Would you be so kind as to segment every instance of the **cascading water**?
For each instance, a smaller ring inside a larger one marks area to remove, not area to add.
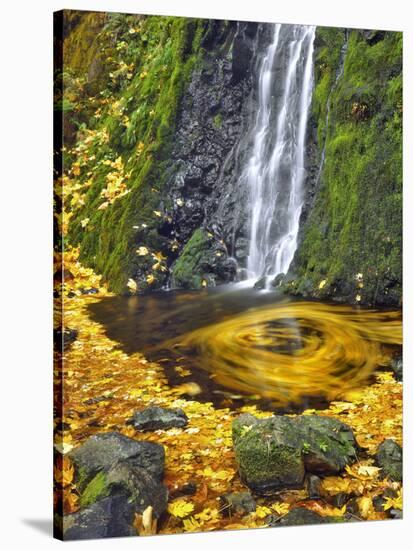
[[[297,247],[297,239],[303,196],[305,137],[313,85],[313,50],[315,27],[309,26],[276,24],[272,41],[263,56],[259,71],[258,94],[258,105],[251,137],[252,148],[250,158],[241,175],[241,184],[247,184],[250,195],[250,243],[247,267],[248,278],[270,277],[287,272]]]

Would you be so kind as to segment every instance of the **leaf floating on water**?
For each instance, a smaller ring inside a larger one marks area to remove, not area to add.
[[[134,280],[130,278],[127,283],[127,286],[129,290],[133,293],[136,293],[137,291],[137,284]]]

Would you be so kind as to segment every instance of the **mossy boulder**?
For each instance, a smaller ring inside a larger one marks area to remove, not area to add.
[[[283,417],[275,417],[263,420],[259,420],[249,414],[243,414],[233,422],[232,431],[236,458],[241,478],[251,489],[259,493],[264,493],[288,487],[298,487],[303,484],[305,472],[304,463],[300,446],[299,435],[295,432],[290,419]]]
[[[117,433],[108,433],[92,436],[81,446],[70,453],[76,468],[77,489],[80,493],[80,511],[64,516],[63,539],[68,540],[136,535],[136,529],[132,526],[136,514],[141,514],[151,506],[153,518],[158,519],[166,509],[168,497],[167,488],[161,482],[164,465],[164,451],[161,445],[153,443],[136,441]]]
[[[382,474],[394,481],[401,481],[403,476],[402,449],[393,439],[385,439],[379,446],[376,455],[376,461],[378,465],[382,470]]]
[[[173,286],[178,287],[192,289],[199,289],[205,286],[214,286],[217,284],[230,281],[234,276],[236,269],[236,263],[227,256],[227,252],[225,246],[213,236],[213,234],[202,228],[198,228],[194,232],[171,269],[172,275]]]
[[[90,481],[81,494],[80,501],[81,506],[88,506],[108,496],[123,495],[128,499],[128,502],[133,504],[135,513],[143,513],[148,506],[152,506],[154,517],[158,518],[166,508],[168,495],[166,487],[154,478],[147,470],[133,465],[127,460],[114,464],[108,472],[100,472]]]
[[[313,415],[292,418],[281,416],[275,416],[265,419],[258,419],[249,414],[243,414],[233,422],[232,433],[236,458],[241,478],[252,490],[263,494],[281,489],[302,486],[306,472],[318,474],[337,474],[356,459],[357,444],[350,427],[343,423],[334,419]]]

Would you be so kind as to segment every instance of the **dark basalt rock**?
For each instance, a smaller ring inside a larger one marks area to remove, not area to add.
[[[389,488],[386,488],[382,495],[377,495],[377,496],[373,498],[373,505],[375,510],[379,512],[383,512],[384,510],[384,505],[387,503],[386,498],[393,498],[397,497],[397,491],[393,489]]]
[[[180,288],[199,288],[203,280],[210,286],[234,281],[237,275],[237,268],[243,267],[248,249],[248,241],[245,233],[247,213],[246,204],[248,192],[238,181],[239,167],[245,162],[238,146],[251,122],[250,115],[256,100],[254,87],[256,56],[270,42],[272,25],[237,22],[211,22],[203,38],[206,47],[202,61],[192,74],[181,104],[175,134],[175,142],[170,157],[172,166],[165,185],[165,216],[171,219],[168,237],[175,239],[179,246],[170,261],[172,286]],[[209,243],[199,241],[199,231],[209,233]],[[190,256],[197,258],[194,266],[186,265]]]
[[[136,530],[132,526],[134,518],[134,507],[124,495],[117,495],[105,498],[80,511],[72,514],[64,515],[63,520],[63,540],[73,540],[96,539],[112,537],[132,536],[137,534]]]
[[[161,429],[169,429],[175,427],[180,428],[185,427],[188,423],[188,418],[182,409],[176,408],[168,409],[156,406],[152,406],[141,411],[135,412],[134,416],[127,422],[133,425],[135,429],[143,431],[151,431]]]
[[[394,374],[397,381],[402,381],[403,379],[403,359],[402,354],[400,354],[393,358],[390,364],[390,368],[391,368]]]
[[[82,445],[70,453],[70,457],[76,467],[77,485],[80,492],[80,511],[63,517],[63,540],[71,540],[136,535],[136,530],[133,526],[135,514],[142,514],[150,505],[154,518],[159,518],[166,509],[168,497],[167,488],[161,483],[164,465],[164,451],[161,445],[153,443],[136,441],[117,433],[106,433],[93,436]]]
[[[306,479],[306,484],[308,493],[308,497],[311,499],[315,499],[320,498],[321,484],[321,480],[318,476],[314,475],[309,475]]]
[[[143,468],[157,480],[161,480],[163,476],[165,455],[162,445],[155,443],[144,441],[136,441],[116,432],[109,432],[92,436],[83,444],[69,453],[70,458],[76,466],[79,486],[81,488],[101,471],[108,471],[113,465],[122,460],[126,460],[135,467]]]
[[[271,283],[272,288],[276,288],[280,286],[284,283],[285,277],[285,276],[282,272],[275,277]]]
[[[106,474],[103,485],[110,494],[120,494],[128,496],[128,501],[133,504],[135,512],[142,514],[148,506],[152,506],[153,510],[153,517],[158,518],[166,510],[168,495],[167,488],[153,477],[147,470],[135,466],[128,461],[124,461],[114,465]]]
[[[229,493],[224,495],[220,497],[222,508],[222,512],[224,516],[228,516],[237,515],[242,516],[250,513],[256,511],[256,503],[252,496],[250,492],[246,491],[245,492],[233,493]]]
[[[379,467],[382,468],[382,474],[394,481],[401,481],[403,476],[402,449],[393,439],[387,439],[378,446],[376,457],[376,461]]]
[[[289,513],[282,517],[276,516],[270,516],[267,518],[267,522],[271,527],[282,526],[291,526],[306,525],[319,524],[336,523],[344,520],[340,517],[324,517],[312,511],[305,508],[297,508],[290,511]]]
[[[275,416],[265,419],[258,419],[249,414],[243,414],[232,423],[232,434],[236,458],[241,478],[250,488],[258,493],[264,494],[286,488],[303,486],[305,473],[322,474],[336,474],[342,471],[346,465],[355,461],[358,446],[350,427],[335,419],[313,415],[292,418],[281,416]]]

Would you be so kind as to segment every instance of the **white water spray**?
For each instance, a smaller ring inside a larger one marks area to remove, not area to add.
[[[300,216],[303,202],[304,161],[306,129],[313,87],[313,56],[315,27],[309,26],[276,24],[272,41],[264,54],[260,67],[258,90],[258,107],[252,132],[252,149],[250,159],[241,176],[241,183],[246,182],[250,193],[251,212],[250,217],[250,244],[247,267],[248,278],[272,277],[287,272],[296,250]]]

